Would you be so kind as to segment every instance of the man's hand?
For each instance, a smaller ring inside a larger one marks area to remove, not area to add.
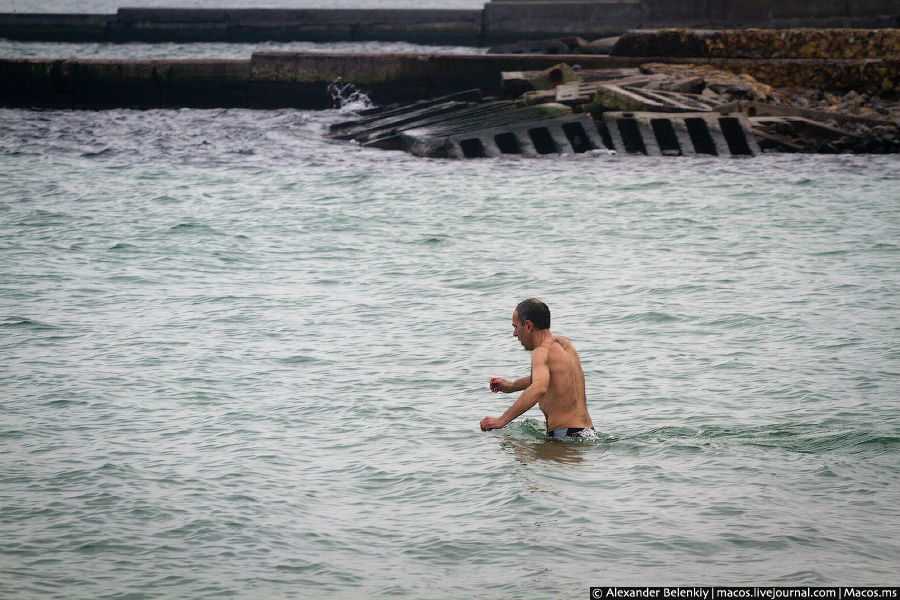
[[[495,377],[490,379],[489,387],[492,392],[501,392],[508,393],[512,390],[512,386],[511,382],[499,377]]]
[[[482,431],[490,431],[490,430],[503,428],[506,424],[501,419],[487,416],[480,422],[480,427]]]

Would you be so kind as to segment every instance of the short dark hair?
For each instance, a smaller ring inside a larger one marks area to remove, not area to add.
[[[530,298],[519,303],[516,308],[520,320],[523,324],[527,320],[531,320],[537,329],[549,329],[551,320],[550,311],[546,304],[534,298]]]

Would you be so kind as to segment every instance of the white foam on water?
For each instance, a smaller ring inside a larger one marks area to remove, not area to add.
[[[350,114],[369,109],[374,108],[375,105],[366,93],[361,90],[354,84],[337,80],[328,84],[327,89],[333,100],[335,107],[339,108],[340,112],[344,114]]]

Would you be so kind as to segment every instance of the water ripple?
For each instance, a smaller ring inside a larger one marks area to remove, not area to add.
[[[340,115],[334,111],[0,111],[0,397],[0,554],[0,596],[91,597],[349,596],[537,598],[577,594],[608,580],[620,584],[842,585],[890,581],[895,565],[900,383],[897,344],[899,219],[896,157],[763,156],[749,160],[634,160],[613,156],[540,160],[432,161],[323,141],[322,130]],[[488,377],[527,375],[528,358],[511,335],[511,308],[525,296],[543,297],[553,309],[553,331],[571,337],[580,350],[598,441],[564,444],[547,441],[539,408],[500,431],[481,433],[478,420],[504,411],[514,398],[487,391]]]

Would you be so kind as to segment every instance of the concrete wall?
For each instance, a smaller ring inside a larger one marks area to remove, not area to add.
[[[643,57],[666,56],[772,59],[784,58],[817,59],[828,59],[900,58],[900,29],[846,29],[840,28],[804,29],[762,29],[703,31],[683,29],[641,30],[631,31],[620,37],[609,53],[615,56],[639,56]]]
[[[272,40],[343,41],[368,40],[473,44],[479,40],[481,33],[481,11],[430,9],[417,10],[385,9],[358,10],[352,9],[197,9],[121,8],[113,25],[116,35],[151,40],[166,36],[176,37],[203,36],[209,39],[240,40]]]
[[[900,27],[900,2],[895,0],[491,0],[482,10],[402,9],[218,9],[122,8],[114,15],[52,15],[0,14],[0,38],[87,41],[225,41],[304,40],[313,41],[398,40],[430,44],[488,45],[492,43],[580,35],[590,39],[621,33],[629,29],[668,27],[721,28],[768,27]]]
[[[500,55],[470,56],[397,53],[393,54],[257,53],[249,60],[144,60],[0,59],[0,106],[97,109],[113,108],[224,107],[274,108],[283,107],[318,109],[331,107],[332,101],[326,84],[338,80],[356,84],[377,103],[407,102],[478,87],[488,94],[499,93],[502,71],[541,70],[563,61],[590,69],[631,67],[647,62],[646,58],[588,56],[582,55]],[[738,73],[749,73],[762,82],[779,87],[804,86],[841,91],[853,89],[870,93],[890,91],[900,82],[900,60],[781,60],[677,59],[661,57],[652,61],[709,64]]]
[[[103,40],[109,22],[114,19],[114,15],[80,14],[38,14],[16,13],[0,13],[0,37],[25,40],[66,41],[94,41]]]
[[[397,53],[389,54],[346,53],[257,53],[249,60],[140,60],[0,59],[0,105],[20,107],[73,108],[79,109],[192,107],[197,108],[228,107],[270,108],[287,107],[318,109],[333,107],[327,84],[338,80],[358,84],[377,103],[408,102],[477,87],[489,94],[500,92],[501,72],[513,70],[541,70],[564,60],[590,68],[635,66],[641,61],[633,58],[606,59],[602,57],[526,55],[504,56],[474,56]]]
[[[484,6],[484,28],[486,37],[495,42],[509,42],[521,39],[536,39],[551,38],[569,35],[579,35],[589,39],[618,34],[638,26],[646,20],[649,8],[639,0],[548,2],[527,0],[523,1],[490,2]]]
[[[241,42],[275,40],[340,41],[378,40],[383,41],[403,41],[438,44],[480,45],[482,33],[482,12],[478,10],[425,9],[421,10],[386,9],[359,10],[351,9],[190,9],[168,8],[122,8],[114,15],[73,15],[32,14],[0,13],[0,36],[12,39],[33,39],[85,41],[212,41]]]
[[[722,28],[769,27],[900,27],[900,3],[894,0],[709,0],[493,0],[484,9],[485,34],[490,38],[509,39],[517,37],[547,37],[549,31],[595,37],[637,28],[683,27],[716,29]]]
[[[0,91],[0,103],[6,106],[86,109],[192,107],[205,108],[250,105],[248,82],[250,73],[250,61],[218,60],[170,60],[166,61],[34,59],[0,59],[0,81],[5,82]]]
[[[579,56],[513,55],[456,55],[401,53],[379,54],[361,53],[255,53],[251,60],[251,80],[254,85],[265,86],[274,96],[287,98],[295,89],[304,89],[311,99],[313,94],[322,94],[329,82],[339,81],[353,83],[361,88],[378,104],[405,102],[443,95],[469,89],[478,88],[488,95],[500,93],[503,71],[542,70],[564,61],[590,68],[610,68],[636,66],[642,61],[633,58],[611,59],[605,57]],[[330,106],[330,95],[323,106]]]
[[[851,91],[873,95],[891,95],[900,93],[900,59],[871,60],[766,60],[710,59],[710,65],[739,74],[747,73],[762,83],[775,87],[803,87],[845,93]]]

